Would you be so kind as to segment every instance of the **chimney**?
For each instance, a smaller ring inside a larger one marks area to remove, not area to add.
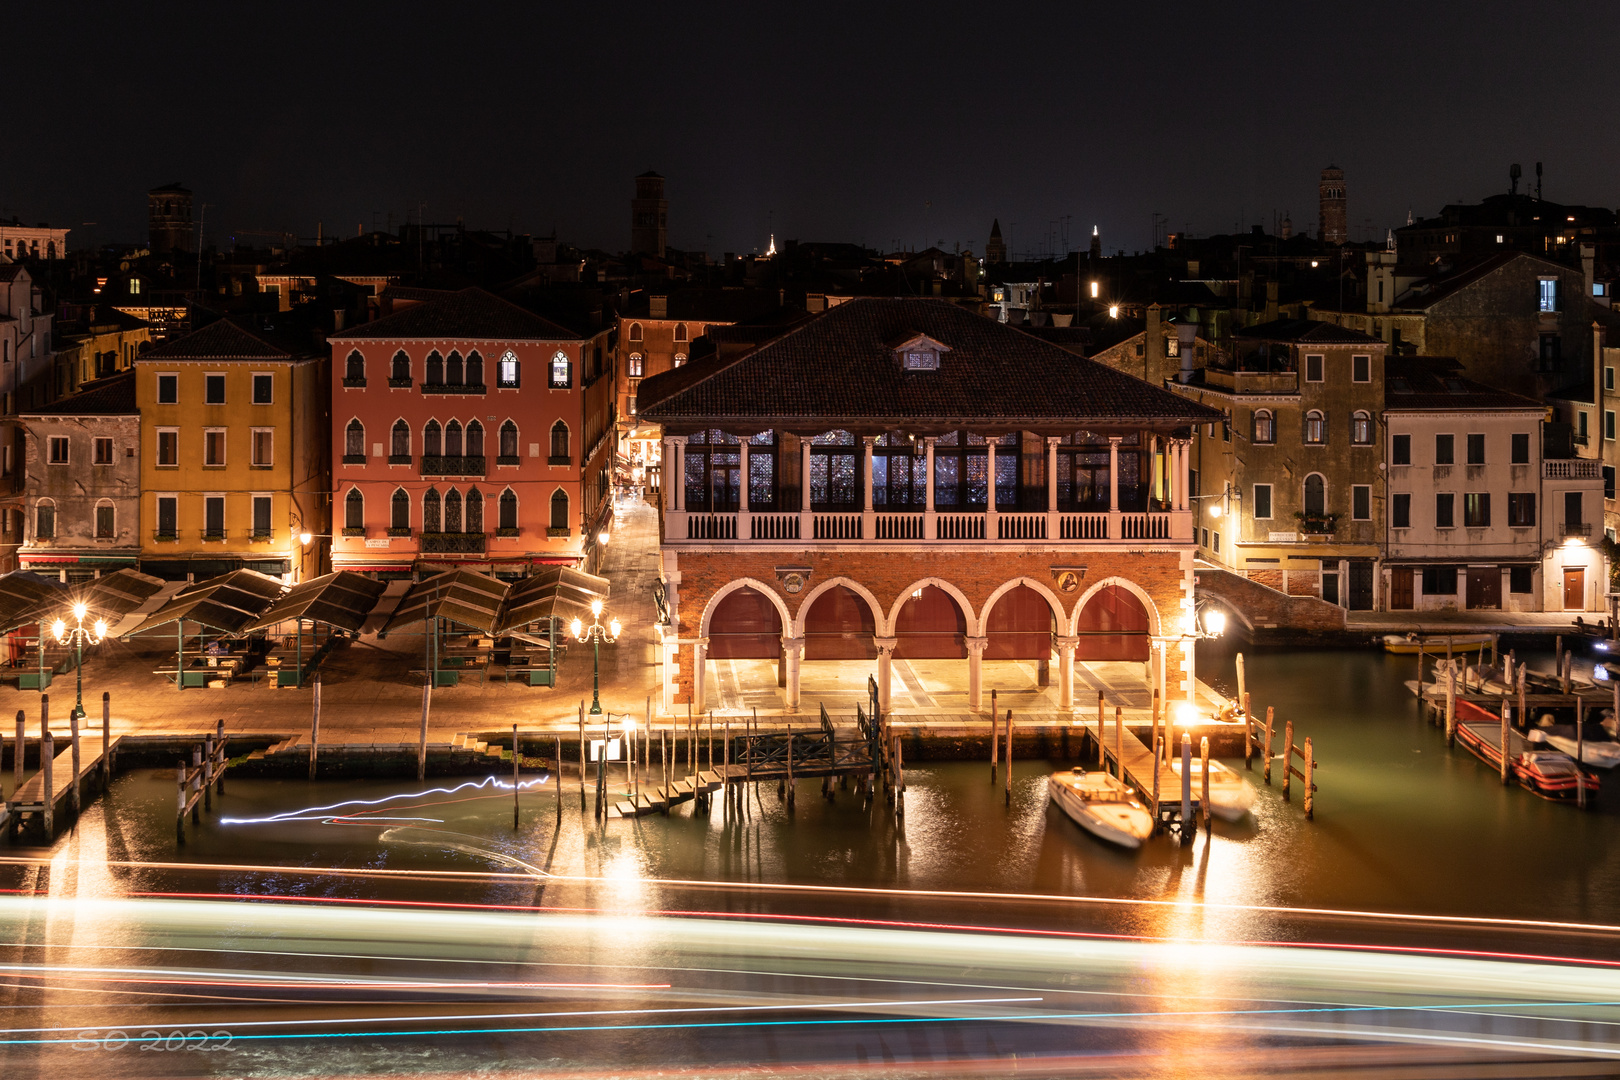
[[[1177,325],[1181,366],[1179,381],[1184,384],[1193,382],[1193,363],[1197,325],[1191,322],[1182,322]]]
[[[655,319],[668,319],[668,295],[650,295],[648,299],[649,305],[649,317]]]
[[[1162,378],[1164,365],[1164,337],[1162,325],[1162,308],[1158,303],[1148,305],[1146,313],[1146,329],[1145,334],[1143,379],[1150,382],[1156,382]]]
[[[1595,247],[1591,244],[1583,244],[1579,247],[1585,287],[1585,297],[1591,297],[1595,276]]]
[[[346,311],[343,309],[334,309],[334,332],[340,332],[345,329]]]

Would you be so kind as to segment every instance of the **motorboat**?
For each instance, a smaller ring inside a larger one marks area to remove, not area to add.
[[[1254,787],[1236,772],[1217,761],[1211,760],[1208,765],[1210,812],[1228,823],[1240,820],[1252,808],[1256,795]],[[1203,784],[1202,762],[1195,757],[1191,762],[1192,797],[1195,801],[1202,798]],[[1175,779],[1172,789],[1160,796],[1172,804],[1179,799],[1182,762],[1177,758],[1172,760],[1171,766]]]
[[[1153,833],[1152,813],[1138,801],[1130,788],[1117,778],[1103,772],[1092,772],[1076,767],[1052,774],[1049,780],[1049,797],[1077,824],[1101,840],[1134,850]]]
[[[1381,639],[1386,651],[1393,654],[1417,654],[1421,651],[1429,655],[1446,655],[1449,640],[1451,654],[1479,652],[1491,643],[1492,635],[1437,635],[1421,636],[1414,633],[1403,634],[1386,634]]]
[[[1584,787],[1588,801],[1596,796],[1599,786],[1598,779],[1581,769],[1569,755],[1555,751],[1542,750],[1522,753],[1512,762],[1511,771],[1520,784],[1539,796],[1554,801],[1575,801],[1578,796],[1578,786]]]
[[[1531,743],[1543,743],[1549,748],[1575,758],[1587,765],[1607,769],[1620,765],[1620,744],[1603,727],[1588,723],[1578,744],[1574,725],[1554,725],[1530,729],[1526,736]],[[1593,738],[1595,727],[1598,734]]]

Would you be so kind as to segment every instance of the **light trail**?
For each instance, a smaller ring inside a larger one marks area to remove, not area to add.
[[[360,816],[356,814],[329,814],[324,812],[357,806],[378,807],[404,799],[420,798],[431,795],[452,795],[465,790],[493,789],[499,791],[513,791],[514,784],[504,781],[493,775],[482,781],[470,781],[452,788],[436,788],[423,791],[396,794],[372,800],[355,799],[327,805],[304,808],[256,818],[240,818],[220,817],[219,824],[230,825],[270,824],[301,821],[319,821],[334,818],[338,819]],[[516,784],[517,790],[525,790],[545,784],[547,777],[521,781]],[[439,819],[401,819],[435,821]]]
[[[637,878],[638,883],[675,889],[847,895],[908,899],[989,900],[1081,906],[1136,907],[1190,911],[1221,911],[1288,916],[1377,920],[1620,935],[1620,925],[1483,916],[1433,914],[1253,904],[1197,900],[1161,900],[1142,898],[1083,896],[1053,894],[757,882],[702,881],[691,879]],[[96,860],[95,865],[121,868],[334,876],[460,879],[518,882],[534,881],[533,874],[467,870],[405,870],[278,866],[262,864],[117,860]],[[549,874],[549,882],[621,886],[624,881],[603,875]],[[60,858],[0,856],[0,865],[65,868]],[[41,895],[36,891],[9,889],[0,892],[22,895]]]

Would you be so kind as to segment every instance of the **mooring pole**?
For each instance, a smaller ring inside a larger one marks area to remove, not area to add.
[[[13,766],[14,778],[14,793],[21,788],[24,774],[25,728],[25,710],[19,709],[16,713],[16,734]]]
[[[556,786],[556,810],[558,819],[560,824],[563,807],[563,794],[561,784],[562,762],[562,741],[559,734],[555,739],[555,753],[556,769],[553,779]]]
[[[183,844],[185,839],[184,828],[184,817],[187,799],[186,782],[186,771],[183,759],[177,763],[176,777],[177,784],[176,840],[178,844]]]
[[[1314,816],[1314,758],[1312,742],[1311,738],[1307,737],[1304,742],[1304,812],[1307,820],[1312,820]]]
[[[1418,642],[1418,665],[1417,700],[1420,717],[1422,717],[1425,704],[1425,662],[1424,641],[1420,638]]]
[[[586,807],[585,773],[586,765],[586,742],[583,699],[580,700],[578,715],[579,735],[579,789],[582,814]]]
[[[1509,712],[1506,698],[1504,698],[1501,705],[1500,724],[1500,781],[1503,785],[1507,785],[1509,781]]]
[[[1005,779],[1005,803],[1010,806],[1011,790],[1013,777],[1012,760],[1012,753],[1014,729],[1013,713],[1010,708],[1006,713],[1006,730],[1007,764]],[[897,736],[895,745],[898,754],[899,741]]]
[[[1283,789],[1282,793],[1285,801],[1289,800],[1291,787],[1293,743],[1293,720],[1288,720],[1285,725],[1285,742],[1283,755],[1284,761]]]
[[[432,684],[431,680],[424,684],[420,726],[418,754],[418,781],[425,780],[428,735]]]
[[[991,712],[990,767],[990,780],[993,786],[998,778],[998,758],[1000,725],[999,720],[999,713],[994,704],[994,691],[992,691],[993,703]]]
[[[1252,770],[1253,744],[1253,721],[1250,711],[1250,705],[1247,692],[1243,696],[1244,734],[1244,757],[1246,770]]]
[[[1575,767],[1577,786],[1577,802],[1579,807],[1585,809],[1587,801],[1586,796],[1587,777],[1582,765],[1584,750],[1584,702],[1581,696],[1576,696],[1576,744]]]
[[[1195,826],[1192,809],[1191,764],[1191,738],[1189,732],[1184,732],[1181,750],[1181,814],[1179,826],[1179,838],[1183,844],[1190,843]]]
[[[220,717],[217,721],[216,730],[216,743],[219,749],[219,755],[220,759],[216,790],[217,794],[225,795],[225,764],[227,757],[224,719]]]
[[[1099,690],[1097,708],[1097,733],[1098,761],[1099,769],[1106,773],[1106,756],[1104,731],[1105,715],[1105,701],[1103,692]]]
[[[1454,741],[1455,718],[1456,684],[1456,672],[1454,667],[1448,667],[1447,680],[1445,714],[1445,735],[1448,746]]]
[[[1274,707],[1268,705],[1267,709],[1264,739],[1263,778],[1268,787],[1271,781],[1272,765],[1272,751],[1274,724]]]
[[[514,830],[519,829],[519,804],[518,800],[520,773],[519,769],[520,755],[518,740],[518,725],[513,723],[513,789],[514,801],[513,805],[514,821]]]
[[[1237,701],[1246,708],[1247,697],[1246,690],[1246,682],[1245,661],[1243,652],[1237,652],[1235,658],[1237,685]]]
[[[1212,827],[1212,818],[1210,804],[1209,740],[1207,735],[1201,737],[1200,750],[1201,774],[1202,779],[1201,784],[1200,813],[1207,832]]]
[[[1530,721],[1527,709],[1527,682],[1525,669],[1521,666],[1518,672],[1517,684],[1519,703],[1519,721],[1521,729],[1528,731]],[[1620,706],[1620,681],[1615,684],[1616,703]],[[1620,709],[1617,709],[1616,715],[1620,717]]]
[[[309,780],[316,780],[321,700],[321,677],[318,670],[314,676],[312,698],[312,714],[311,737],[309,753]],[[427,707],[427,696],[424,692],[424,718],[423,729],[425,734],[425,722]],[[419,779],[424,779],[424,771],[419,763]]]
[[[54,841],[54,801],[55,797],[53,784],[54,740],[47,727],[42,734],[40,751],[43,792],[43,821],[47,842]]]
[[[113,772],[113,764],[111,739],[110,734],[110,692],[104,692],[102,700],[103,710],[103,756],[102,754],[104,784],[110,783]]]
[[[71,762],[73,774],[70,799],[75,816],[81,811],[81,786],[80,782],[81,758],[78,709],[70,709]]]
[[[1161,827],[1160,806],[1160,760],[1161,748],[1158,735],[1155,731],[1153,746],[1152,807],[1153,817],[1153,830],[1155,834]]]
[[[1122,706],[1116,706],[1116,734],[1115,745],[1116,767],[1121,784],[1125,783],[1125,771],[1122,752],[1123,744],[1123,733]]]

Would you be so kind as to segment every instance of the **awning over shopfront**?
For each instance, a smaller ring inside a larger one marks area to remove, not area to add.
[[[241,633],[249,633],[296,619],[307,619],[355,633],[359,631],[387,588],[386,584],[350,571],[338,571],[299,584],[283,595],[261,614],[242,628]]]

